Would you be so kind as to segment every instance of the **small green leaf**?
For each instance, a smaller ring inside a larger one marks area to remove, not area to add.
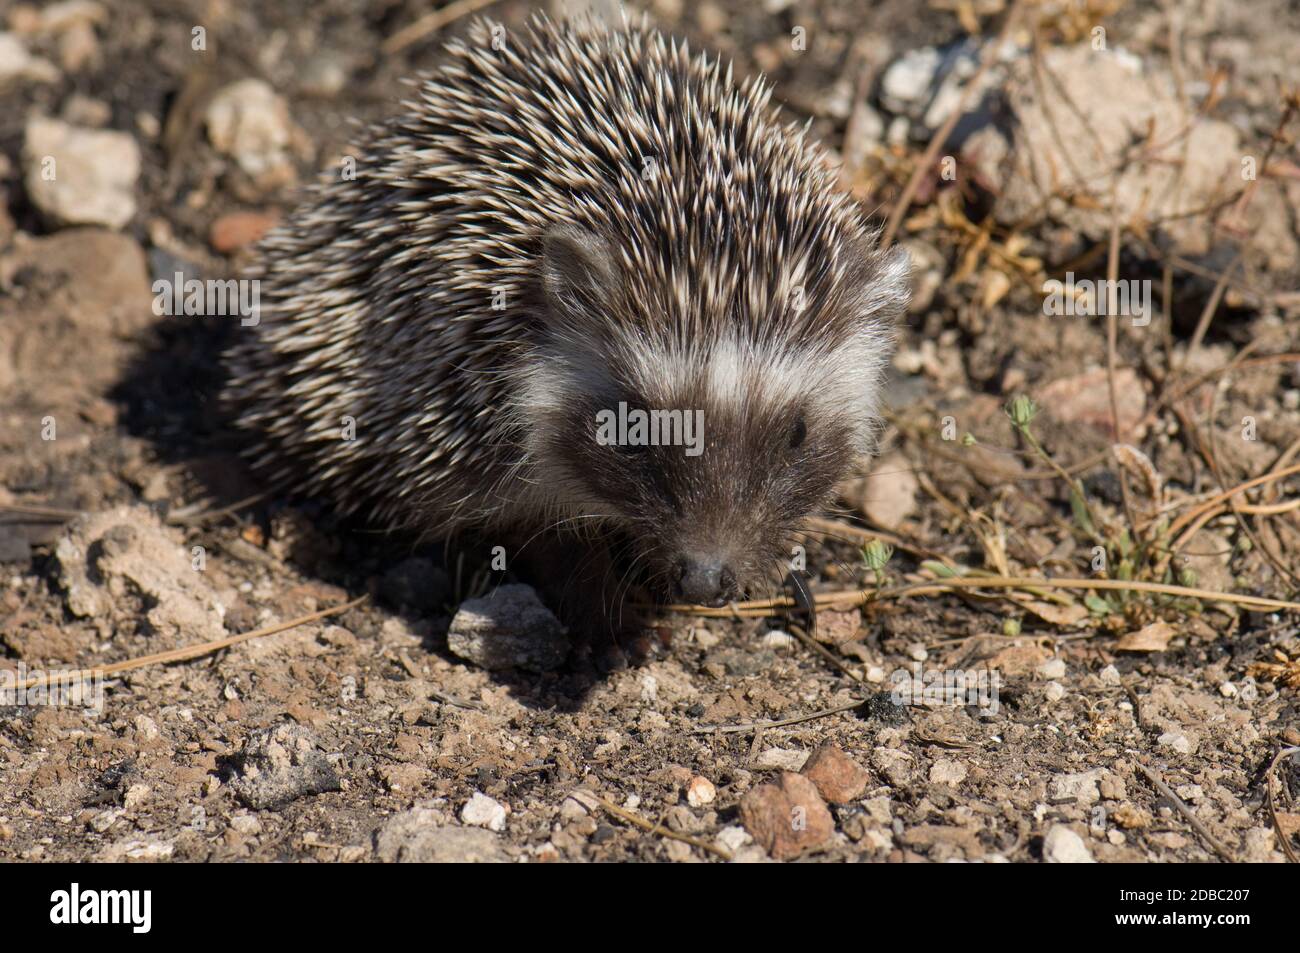
[[[1071,487],[1070,494],[1070,505],[1075,522],[1091,537],[1097,537],[1097,530],[1092,520],[1090,512],[1082,495],[1076,487]]]
[[[1095,615],[1110,615],[1112,608],[1109,603],[1095,592],[1090,592],[1084,599],[1085,606]]]
[[[1037,414],[1039,408],[1031,398],[1025,395],[1019,395],[1011,400],[1006,407],[1005,411],[1015,426],[1019,429],[1026,429]]]
[[[880,572],[891,558],[895,547],[877,539],[872,539],[863,549],[863,555],[866,567],[874,572]]]
[[[921,568],[929,571],[941,578],[949,578],[958,577],[964,575],[964,569],[951,567],[946,564],[936,560],[925,560],[920,563]]]

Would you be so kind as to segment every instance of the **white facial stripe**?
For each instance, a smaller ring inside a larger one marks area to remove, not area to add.
[[[656,346],[645,340],[625,342],[624,352],[632,381],[642,399],[651,405],[672,407],[676,395],[690,391],[702,365],[712,401],[723,406],[761,403],[789,406],[808,401],[817,412],[852,421],[862,450],[868,449],[873,438],[887,348],[884,337],[862,333],[838,348],[799,347],[783,342],[753,342],[731,337],[702,353],[669,345]]]

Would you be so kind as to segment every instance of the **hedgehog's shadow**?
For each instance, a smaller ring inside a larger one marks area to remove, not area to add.
[[[152,328],[109,396],[119,407],[119,422],[132,435],[149,442],[160,465],[178,468],[210,511],[231,507],[230,516],[267,527],[275,516],[288,514],[315,528],[310,540],[328,539],[329,546],[304,545],[293,548],[288,559],[298,571],[354,594],[369,592],[380,610],[402,618],[421,636],[425,649],[455,664],[466,664],[447,650],[446,631],[450,619],[440,604],[404,599],[392,592],[392,576],[414,563],[453,576],[459,550],[454,544],[422,542],[402,535],[377,532],[355,519],[337,518],[319,503],[269,491],[239,455],[245,441],[222,415],[218,398],[227,378],[220,356],[231,339],[230,318],[188,316],[162,318]],[[603,679],[599,674],[574,666],[544,677],[511,671],[488,672],[489,677],[526,707],[539,710],[577,711]],[[491,583],[508,580],[497,573]]]

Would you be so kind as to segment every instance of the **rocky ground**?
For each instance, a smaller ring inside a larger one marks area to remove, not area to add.
[[[758,607],[738,619],[662,611],[644,641],[645,663],[605,676],[565,660],[568,642],[529,588],[495,574],[480,555],[379,537],[306,501],[262,496],[212,406],[223,319],[154,313],[154,280],[229,276],[306,180],[345,153],[352,125],[393,111],[404,76],[437,62],[439,40],[468,26],[409,31],[430,5],[407,0],[262,3],[75,0],[45,5],[0,1],[0,677],[105,666],[101,706],[0,703],[0,858],[28,860],[460,860],[1283,861],[1298,845],[1300,628],[1295,611],[1218,595],[1297,600],[1296,452],[1300,447],[1300,169],[1293,140],[1300,13],[1283,1],[1027,4],[999,42],[1004,2],[656,0],[635,6],[658,24],[775,81],[775,98],[843,163],[845,185],[911,250],[917,281],[892,386],[885,454],[843,493],[844,512],[808,533],[807,565],[821,604],[813,650],[804,618]],[[1108,271],[1151,288],[1150,310],[1118,321],[1113,373],[1107,369],[1107,318],[1045,312],[1045,282],[1105,278]],[[991,698],[907,697],[898,677],[960,671],[997,679]],[[979,576],[1139,580],[1164,592],[942,585]],[[529,5],[502,1],[488,11],[513,29]],[[151,654],[206,645],[194,658],[132,665]],[[212,643],[307,617],[311,621],[214,649]],[[827,594],[865,589],[878,596],[863,606]]]

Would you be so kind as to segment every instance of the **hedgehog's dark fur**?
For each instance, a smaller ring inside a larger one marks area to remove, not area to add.
[[[797,130],[778,124],[761,83],[732,84],[730,72],[649,30],[539,22],[495,48],[485,25],[449,48],[449,62],[426,80],[401,115],[371,130],[357,154],[356,178],[326,182],[260,244],[261,322],[230,351],[227,397],[240,425],[258,436],[251,455],[273,479],[390,525],[440,537],[469,528],[518,540],[575,528],[599,549],[615,537],[628,540],[632,565],[668,592],[716,600],[734,597],[787,557],[790,533],[828,497],[857,454],[870,450],[881,378],[906,292],[905,257],[877,252],[856,204],[838,191],[821,155]],[[629,454],[594,440],[594,414],[622,401],[634,407],[702,409],[706,451],[689,458],[676,446]],[[697,556],[724,568],[717,586],[680,585]],[[599,591],[607,623],[616,594],[608,577]],[[345,418],[355,418],[356,439],[342,439]],[[566,573],[584,559],[572,555],[552,573]]]

